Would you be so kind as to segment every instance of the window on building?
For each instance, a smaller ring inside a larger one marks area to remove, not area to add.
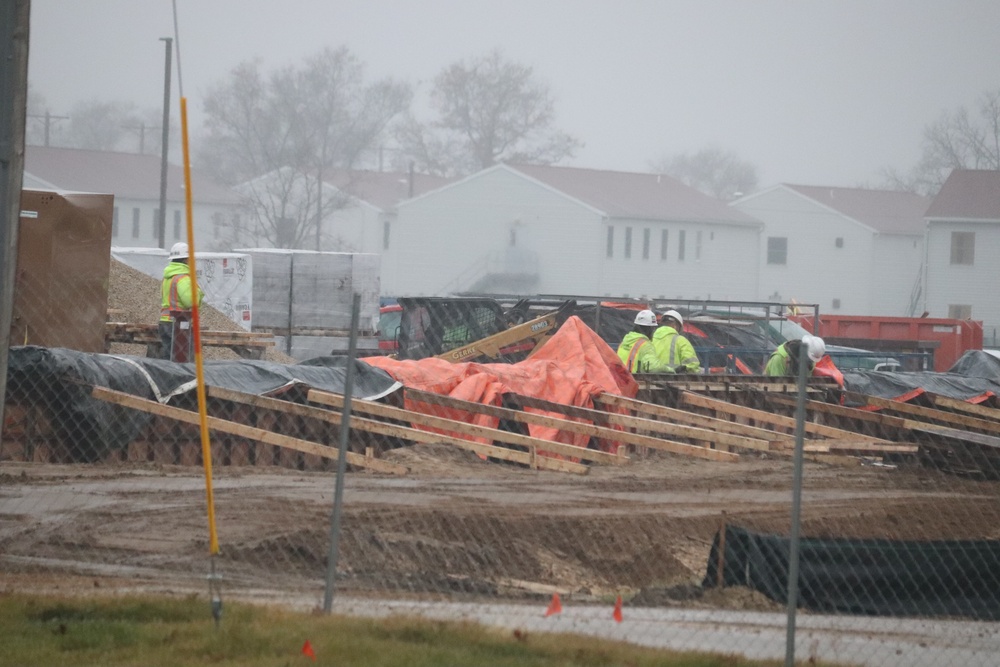
[[[173,223],[174,225],[174,231],[173,233],[175,240],[179,240],[181,237],[181,210],[175,210]]]
[[[516,229],[512,228],[509,233],[509,247],[516,247],[516,242],[517,238],[516,233]]]
[[[684,261],[685,257],[686,231],[680,229],[678,237],[678,261]]]
[[[116,205],[113,209],[112,230],[112,236],[117,238],[119,231],[119,209]]]
[[[837,310],[841,309],[841,299],[835,297],[832,301],[832,309]]]
[[[385,220],[383,224],[383,249],[387,249],[390,247],[390,243],[391,221]]]
[[[607,258],[613,258],[614,233],[614,226],[609,226],[607,230],[606,255]]]
[[[140,234],[140,208],[132,208],[132,238],[139,238]]]
[[[972,305],[963,305],[950,304],[948,307],[948,318],[953,319],[957,319],[968,320],[972,318]]]
[[[783,265],[787,265],[787,237],[768,237],[767,242],[767,264]]]
[[[844,246],[844,241],[843,237],[837,237],[835,240],[835,247],[838,248],[843,248]]]
[[[695,258],[695,259],[700,261],[701,255],[703,234],[700,230],[696,232]]]
[[[154,241],[159,238],[160,211],[157,207],[153,212],[152,231]]]
[[[668,245],[668,229],[661,230],[661,237],[660,260],[667,261]]]
[[[225,225],[222,214],[218,212],[212,214],[213,232],[213,240],[219,240],[222,235],[222,229]]]
[[[645,228],[643,232],[643,251],[642,256],[644,260],[649,260],[650,251],[651,231],[649,228]]]
[[[629,259],[631,256],[632,234],[632,227],[626,227],[625,230],[624,248],[623,255],[624,253],[624,258]]]
[[[951,265],[973,265],[975,252],[975,232],[951,232]]]

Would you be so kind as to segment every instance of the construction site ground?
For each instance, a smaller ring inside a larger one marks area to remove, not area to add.
[[[746,588],[700,589],[712,540],[722,519],[758,530],[788,534],[792,471],[791,460],[749,454],[730,464],[652,453],[620,467],[594,465],[586,476],[534,471],[519,466],[484,461],[471,453],[433,443],[391,450],[383,456],[410,468],[402,478],[349,471],[345,488],[338,589],[348,595],[463,600],[545,601],[554,591],[585,604],[623,593],[633,605],[779,611],[783,607]],[[59,465],[6,462],[0,464],[0,574],[4,590],[202,592],[208,559],[205,481],[201,468],[154,465]],[[230,591],[271,590],[279,599],[283,591],[321,590],[324,577],[335,474],[266,467],[216,467],[214,485],[221,565]],[[806,463],[803,499],[804,536],[923,540],[1000,538],[1000,525],[982,518],[1000,516],[997,482],[969,480],[910,464],[896,468]]]

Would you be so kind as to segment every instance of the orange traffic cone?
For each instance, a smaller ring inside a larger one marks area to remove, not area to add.
[[[622,608],[622,599],[620,595],[619,595],[616,600],[613,614],[613,618],[617,623],[621,623],[623,619]]]
[[[302,654],[310,658],[314,661],[317,659],[309,640],[306,640],[301,650]]]
[[[544,615],[546,617],[556,614],[561,613],[562,607],[559,594],[555,593],[552,598],[550,603]]]

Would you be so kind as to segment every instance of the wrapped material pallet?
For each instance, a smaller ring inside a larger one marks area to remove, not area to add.
[[[251,330],[253,323],[253,295],[254,291],[253,266],[250,255],[243,253],[202,252],[197,253],[196,266],[199,286],[205,294],[205,302],[220,311],[247,331]],[[111,251],[113,258],[158,280],[162,279],[164,268],[168,262],[168,251],[158,248],[113,247]]]
[[[375,338],[379,314],[380,278],[380,255],[373,254],[277,249],[237,249],[252,257],[254,269],[254,328],[271,330],[278,336],[291,335],[292,341],[285,341],[285,349],[294,357],[302,359],[345,349],[350,328],[353,293],[361,294],[361,336]],[[358,346],[363,349],[365,342],[361,341]]]

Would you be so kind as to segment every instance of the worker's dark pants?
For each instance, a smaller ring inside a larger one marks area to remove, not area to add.
[[[160,358],[180,362],[191,362],[193,357],[192,346],[191,320],[189,315],[181,314],[171,321],[160,321],[158,329],[160,341]]]
[[[160,320],[159,325],[160,350],[159,358],[169,360],[171,357],[171,353],[173,342],[173,322]]]

